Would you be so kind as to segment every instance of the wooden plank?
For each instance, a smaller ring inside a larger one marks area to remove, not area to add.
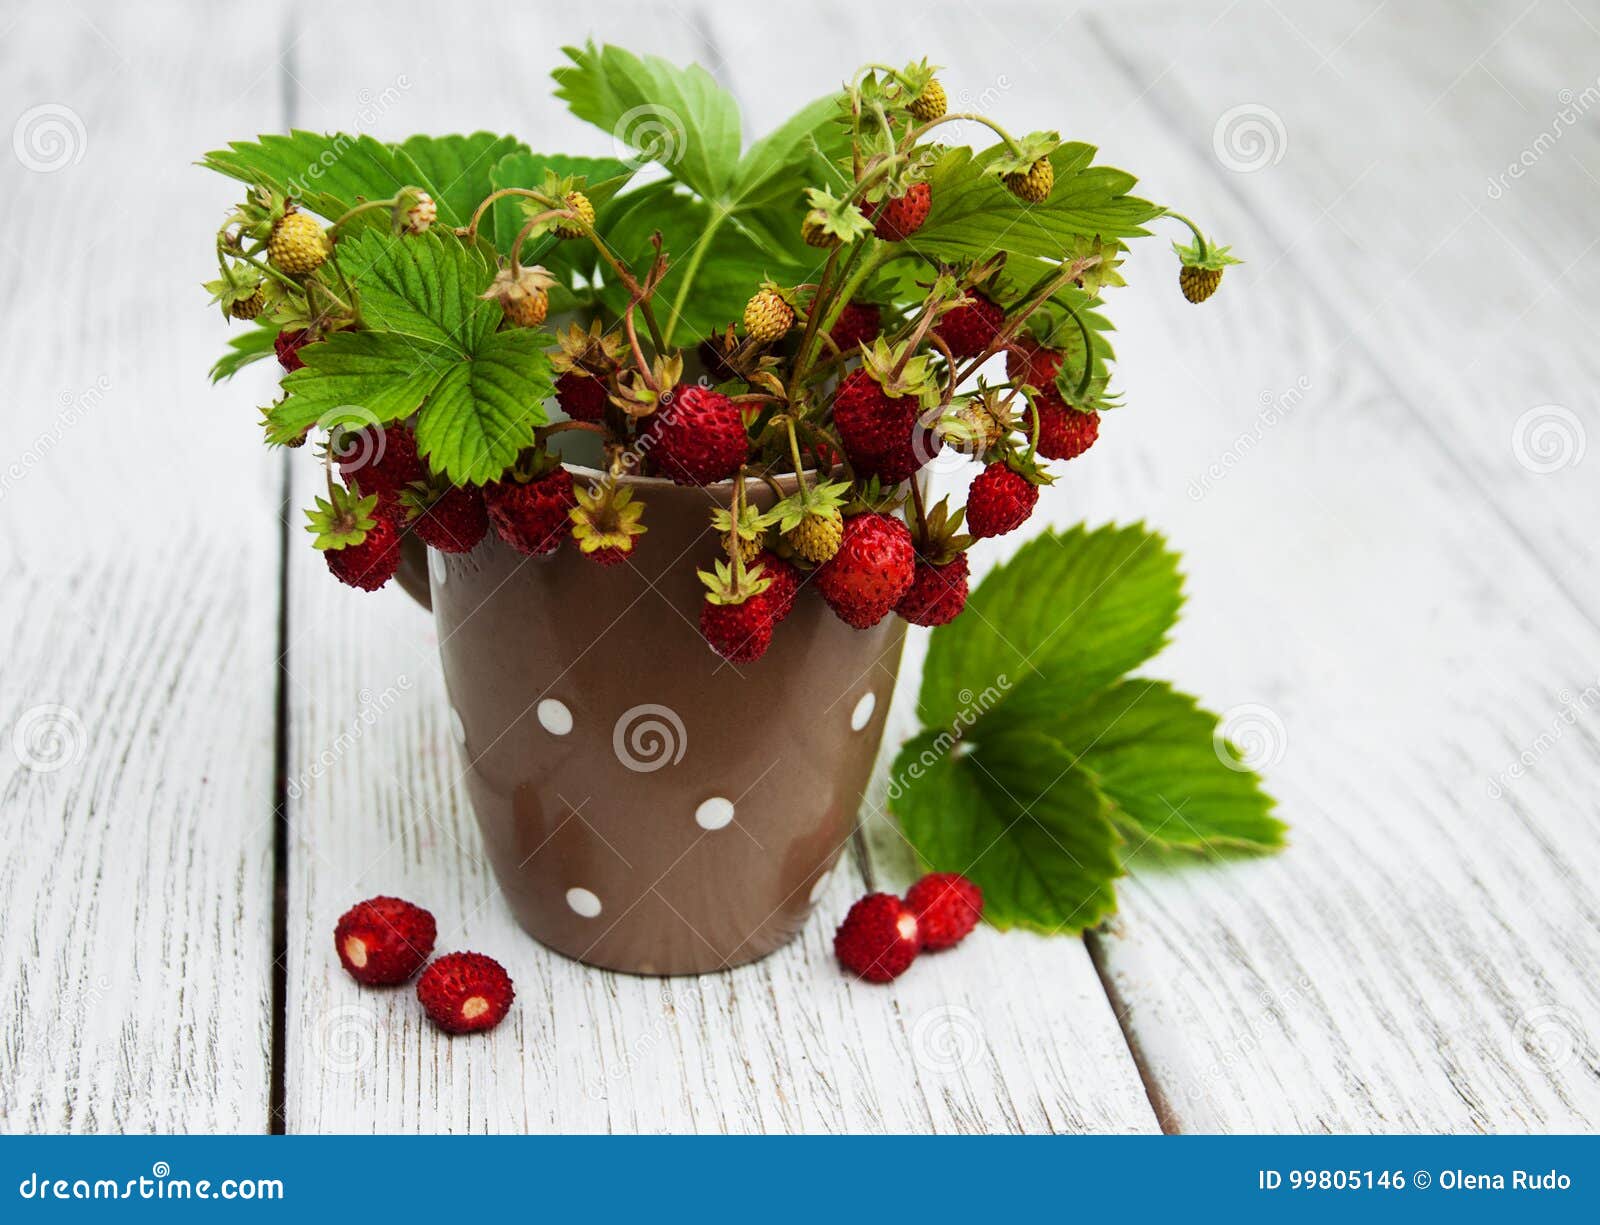
[[[1091,941],[1168,1128],[1192,1130],[1577,1129],[1600,1117],[1594,1054],[1600,1004],[1590,972],[1599,944],[1588,881],[1600,860],[1594,829],[1594,624],[1572,595],[1587,591],[1586,544],[1569,544],[1594,496],[1571,471],[1540,478],[1517,464],[1508,441],[1519,413],[1544,399],[1585,406],[1585,317],[1554,273],[1496,264],[1507,292],[1482,293],[1482,263],[1425,259],[1440,241],[1430,171],[1501,160],[1498,142],[1483,146],[1470,120],[1495,108],[1463,81],[1430,117],[1405,72],[1422,59],[1445,86],[1469,57],[1454,45],[1456,6],[1420,17],[1335,6],[1307,28],[1325,50],[1354,29],[1341,78],[1299,55],[1297,37],[1267,5],[1107,7],[1093,22],[1043,5],[996,14],[971,10],[905,32],[888,12],[801,45],[790,71],[802,77],[846,56],[946,62],[951,95],[1020,130],[1062,122],[1238,246],[1249,260],[1202,311],[1181,302],[1162,243],[1135,253],[1113,308],[1129,409],[1107,419],[1100,444],[1041,505],[1056,521],[1148,518],[1186,553],[1191,595],[1177,643],[1151,669],[1201,694],[1259,749],[1294,839],[1281,859],[1170,872],[1146,866],[1122,887],[1123,916]],[[1237,176],[1216,164],[1211,127],[1230,106],[1260,99],[1285,109],[1292,154],[1256,175]],[[1491,68],[1506,79],[1575,85],[1588,35],[1544,12],[1541,43],[1570,48],[1554,73],[1512,32]],[[1557,233],[1570,261],[1594,236],[1570,203],[1544,212],[1529,192],[1517,233]],[[1362,164],[1346,160],[1340,178],[1318,177],[1373,142],[1390,149],[1360,213],[1346,213]],[[1464,25],[1475,56],[1520,10],[1497,9]],[[729,56],[753,55],[765,35],[753,22]],[[1509,361],[1476,361],[1490,338]]]
[[[607,974],[554,957],[519,932],[498,895],[458,781],[430,623],[395,592],[365,598],[335,586],[309,549],[291,552],[291,775],[358,725],[364,729],[291,804],[287,1122],[291,1131],[934,1131],[1154,1130],[1154,1117],[1082,945],[978,935],[959,957],[934,958],[889,990],[846,981],[831,957],[831,926],[866,885],[853,861],[833,873],[816,917],[795,944],[754,967],[695,979],[654,980]],[[610,139],[570,120],[548,96],[546,73],[558,44],[587,34],[722,70],[718,31],[685,26],[678,15],[642,5],[547,19],[523,39],[480,44],[489,62],[434,59],[431,26],[405,9],[378,26],[345,9],[319,18],[323,37],[293,64],[303,124],[348,127],[354,90],[383,91],[403,64],[409,81],[395,105],[370,126],[378,136],[493,127],[576,152],[610,153]],[[335,917],[353,901],[383,890],[426,902],[441,920],[440,948],[478,948],[505,961],[518,986],[519,1003],[509,1021],[485,1039],[445,1041],[423,1020],[410,992],[362,992],[340,970],[329,947]],[[755,117],[761,122],[811,97],[839,74],[843,59],[820,75],[795,74]],[[480,16],[486,29],[513,29],[510,6]],[[315,474],[297,464],[297,498],[306,498]]]
[[[264,384],[209,389],[204,373],[226,339],[197,284],[216,275],[207,234],[224,216],[233,192],[181,167],[240,127],[281,124],[274,76],[255,74],[256,49],[239,42],[217,11],[197,8],[183,22],[151,22],[133,9],[13,8],[0,35],[0,66],[13,138],[0,158],[0,193],[7,210],[0,288],[8,321],[23,328],[6,347],[0,471],[0,618],[8,645],[0,671],[0,875],[7,938],[0,956],[0,1131],[259,1132],[268,1129],[279,464],[260,448],[252,423]]]

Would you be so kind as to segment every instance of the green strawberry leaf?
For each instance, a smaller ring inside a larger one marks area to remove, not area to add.
[[[668,169],[678,180],[705,197],[719,197],[727,188],[740,161],[741,129],[737,101],[697,64],[681,69],[655,56],[641,57],[612,45],[597,48],[592,41],[581,48],[569,47],[562,49],[572,63],[553,70],[557,96],[565,100],[574,115],[608,132],[620,147],[630,147]]]
[[[332,220],[362,201],[392,197],[400,188],[415,180],[415,166],[405,154],[367,135],[323,134],[295,129],[288,134],[266,134],[253,141],[232,141],[227,149],[205,154],[201,164],[245,183],[263,185],[293,197],[311,211]],[[387,226],[388,219],[376,209],[365,217]],[[447,220],[441,203],[440,221]]]
[[[1114,879],[1123,872],[1118,855],[1119,836],[1108,816],[1108,805],[1064,749],[1047,737],[1026,731],[995,737],[972,749],[943,733],[925,732],[904,745],[893,766],[889,804],[921,861],[931,870],[962,873],[981,886],[987,920],[1002,928],[1022,927],[1049,933],[1082,931],[1116,909]]]
[[[269,441],[284,445],[300,437],[308,427],[356,426],[400,420],[416,412],[456,359],[453,353],[401,334],[367,331],[339,331],[300,351],[305,365],[282,380],[287,397],[267,411]]]
[[[1072,141],[1050,155],[1056,178],[1050,198],[1032,205],[1013,197],[990,171],[991,163],[1002,155],[1004,144],[975,155],[965,147],[951,148],[942,155],[929,174],[931,206],[927,220],[907,243],[919,252],[954,260],[986,258],[1000,252],[1058,260],[1071,250],[1073,237],[1123,238],[1145,235],[1144,224],[1160,214],[1162,209],[1129,194],[1137,180],[1120,170],[1092,165],[1094,147]]]
[[[375,330],[412,336],[432,346],[449,347],[464,356],[473,352],[500,321],[500,307],[477,296],[489,286],[495,270],[481,248],[470,247],[453,235],[426,234],[399,238],[373,230],[340,242],[338,252],[341,267],[356,286],[364,323]]]
[[[526,146],[515,137],[481,131],[469,135],[411,136],[398,147],[416,168],[411,181],[429,192],[438,208],[438,223],[452,227],[465,226],[479,203],[493,190],[492,171],[499,161],[508,156],[526,152]]]
[[[417,422],[418,449],[428,458],[430,467],[458,484],[482,484],[499,477],[533,441],[534,428],[545,423],[544,401],[553,393],[554,377],[544,348],[549,338],[531,329],[512,329],[491,334],[468,361],[454,364],[435,388]]]
[[[1162,847],[1212,852],[1223,849],[1274,850],[1283,847],[1286,827],[1270,815],[1274,800],[1261,790],[1259,776],[1238,766],[1239,754],[1218,741],[1218,717],[1199,708],[1194,699],[1157,680],[1130,679],[1113,686],[1037,725],[1064,748],[1116,806],[1113,816],[1136,849],[1147,841]]]
[[[942,729],[977,720],[974,734],[1031,725],[1048,714],[1082,700],[1150,658],[1165,642],[1183,599],[1177,558],[1160,536],[1137,526],[1047,532],[1022,547],[1008,562],[992,571],[969,599],[963,616],[932,632],[918,703],[924,725]]]
[[[210,378],[213,383],[229,379],[245,366],[274,353],[274,341],[278,332],[277,326],[255,326],[228,338],[228,351],[216,360],[210,372]]]

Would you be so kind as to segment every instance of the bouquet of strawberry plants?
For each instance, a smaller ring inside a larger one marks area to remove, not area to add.
[[[526,555],[573,547],[599,565],[619,565],[650,543],[647,475],[709,488],[721,556],[702,559],[704,637],[727,660],[760,658],[805,581],[849,625],[868,628],[891,614],[930,627],[955,619],[968,599],[968,546],[1021,527],[1057,466],[1093,447],[1112,396],[1103,292],[1117,285],[1125,245],[1168,217],[1193,233],[1177,250],[1181,291],[1196,303],[1213,293],[1231,257],[1180,215],[1132,195],[1133,177],[1094,163],[1095,149],[1046,131],[1013,135],[983,115],[951,113],[934,67],[870,65],[746,150],[732,100],[701,71],[590,44],[553,75],[573,114],[614,134],[627,157],[589,158],[534,152],[514,136],[413,137],[401,143],[297,131],[211,152],[203,163],[247,185],[216,239],[219,275],[208,287],[226,317],[250,325],[215,368],[218,378],[271,353],[283,364],[282,396],[263,414],[267,443],[297,448],[313,437],[328,480],[308,526],[336,578],[371,591],[394,576],[406,533],[443,552],[469,552],[491,535]],[[943,450],[981,466],[963,508],[929,503],[917,474]],[[577,433],[590,435],[599,466],[579,481],[560,458]],[[982,133],[986,148],[949,143],[956,131]],[[771,487],[775,498],[751,500],[753,481]]]

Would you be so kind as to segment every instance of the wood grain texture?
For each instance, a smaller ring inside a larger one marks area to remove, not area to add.
[[[815,918],[795,944],[754,966],[698,979],[647,980],[586,969],[541,949],[515,927],[490,874],[458,777],[430,622],[396,592],[364,598],[336,586],[309,548],[291,551],[291,779],[329,749],[338,759],[291,800],[287,1121],[290,1131],[962,1131],[1154,1131],[1156,1121],[1093,968],[1080,944],[979,933],[960,957],[933,958],[889,990],[851,982],[840,974],[831,953],[832,924],[865,888],[861,865],[849,858],[834,872]],[[404,99],[372,126],[377,135],[492,127],[576,152],[610,153],[610,140],[570,119],[546,93],[554,54],[467,67],[465,57],[440,54],[427,24],[393,20],[375,37],[356,10],[334,21],[325,59],[307,46],[295,66],[300,121],[315,128],[348,125],[348,92],[406,75]],[[410,991],[362,992],[337,966],[329,936],[338,914],[353,901],[382,890],[425,901],[440,919],[440,949],[477,948],[503,960],[517,984],[519,1003],[508,1022],[483,1040],[448,1040],[425,1022]],[[656,9],[628,8],[541,26],[522,46],[555,46],[588,32],[725,72],[714,29]],[[755,130],[824,86],[805,79],[749,117]],[[894,853],[877,855],[876,876],[902,886],[910,865]],[[369,30],[354,62],[339,22]],[[296,498],[308,499],[315,474],[298,464]]]
[[[181,24],[144,21],[135,10],[8,6],[0,15],[0,106],[11,136],[0,162],[7,221],[0,239],[0,308],[9,336],[0,356],[0,621],[8,645],[0,669],[0,892],[7,918],[0,960],[0,1131],[262,1132],[268,1124],[271,963],[272,811],[279,463],[262,451],[251,427],[260,387],[213,394],[203,375],[225,338],[197,283],[216,274],[205,235],[223,216],[232,192],[181,168],[242,123],[280,124],[275,77],[250,72],[250,54],[231,50],[215,13],[197,9]]]
[[[1519,414],[1544,400],[1591,412],[1587,308],[1557,274],[1594,240],[1594,223],[1576,208],[1528,191],[1516,230],[1546,261],[1483,259],[1484,241],[1452,250],[1435,193],[1499,157],[1522,112],[1474,69],[1431,111],[1412,70],[1422,60],[1442,91],[1523,9],[1479,7],[1469,20],[1324,6],[1305,32],[1324,51],[1351,34],[1341,76],[1300,55],[1299,35],[1268,5],[1097,6],[1090,17],[1038,4],[998,17],[948,9],[908,32],[891,15],[834,7],[811,24],[820,35],[794,47],[796,76],[824,74],[838,61],[931,55],[956,102],[1023,130],[1056,121],[1104,147],[1106,161],[1141,171],[1150,195],[1181,205],[1249,259],[1201,311],[1177,297],[1174,261],[1158,241],[1135,253],[1113,307],[1129,409],[1107,418],[1100,443],[1040,505],[1056,522],[1148,519],[1186,554],[1191,598],[1175,645],[1150,669],[1202,695],[1259,753],[1294,840],[1283,858],[1167,872],[1145,864],[1122,886],[1123,916],[1090,940],[1167,1128],[1186,1130],[1554,1130],[1592,1126],[1600,1107],[1596,1076],[1595,909],[1586,882],[1600,858],[1593,827],[1595,628],[1581,597],[1592,577],[1582,534],[1595,493],[1576,468],[1541,476],[1518,464],[1510,438]],[[1514,30],[1500,44],[1494,76],[1577,88],[1590,35],[1553,5],[1527,17],[1548,36],[1539,55]],[[1212,126],[1231,106],[1260,101],[1284,108],[1288,155],[1254,175],[1225,169],[1212,150]],[[754,19],[726,41],[752,56],[766,33]],[[1545,118],[1533,108],[1510,157]],[[1563,138],[1581,159],[1594,133]],[[1386,159],[1358,182],[1372,146]]]

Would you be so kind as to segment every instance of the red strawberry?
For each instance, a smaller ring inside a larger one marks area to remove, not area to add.
[[[774,626],[773,606],[764,593],[749,596],[740,604],[704,602],[701,607],[700,626],[703,637],[719,656],[733,663],[749,663],[760,659],[770,645]]]
[[[668,395],[650,419],[647,431],[649,454],[658,469],[678,484],[707,485],[734,475],[747,456],[748,444],[740,410],[726,395],[698,384],[681,385]]]
[[[845,622],[862,630],[878,623],[904,597],[914,581],[915,551],[909,530],[901,519],[875,512],[866,512],[845,518],[842,541],[836,555],[815,572],[816,586],[830,607]]]
[[[571,476],[565,468],[558,467],[544,475],[523,483],[512,477],[485,487],[483,493],[488,519],[502,540],[522,554],[543,555],[554,552],[566,537],[570,526],[569,512],[577,503]]]
[[[452,1034],[490,1030],[505,1017],[514,998],[513,984],[503,967],[493,959],[478,953],[449,953],[428,965],[418,982],[417,995],[429,1017],[441,1028]]]
[[[576,370],[570,370],[560,375],[555,384],[555,394],[560,407],[571,419],[589,422],[599,421],[607,404],[607,393],[604,381]]]
[[[920,401],[913,395],[889,397],[867,369],[859,368],[850,372],[839,385],[834,404],[834,426],[858,476],[876,476],[890,485],[907,479],[919,470],[938,449],[938,441],[930,428],[919,423]]]
[[[1054,391],[1040,393],[1022,414],[1021,429],[1031,437],[1033,426],[1032,417],[1035,410],[1039,413],[1037,453],[1050,459],[1069,460],[1088,450],[1098,440],[1099,414],[1095,412],[1081,412],[1065,404]]]
[[[762,566],[762,576],[770,580],[770,586],[760,595],[768,604],[774,625],[782,622],[791,611],[800,586],[800,578],[797,570],[792,564],[769,551],[763,549],[754,560]]]
[[[392,506],[402,491],[413,482],[426,478],[426,471],[418,453],[414,433],[403,424],[393,423],[385,426],[370,426],[358,431],[336,434],[330,441],[334,459],[347,483],[354,476],[367,494],[378,493],[382,504]]]
[[[312,341],[310,332],[306,329],[281,330],[274,339],[274,351],[285,372],[292,372],[303,367],[305,363],[299,354],[299,350]]]
[[[982,914],[984,902],[981,890],[964,876],[952,873],[927,874],[914,884],[905,896],[905,905],[916,915],[922,949],[938,950],[954,946],[975,928]]]
[[[357,904],[342,915],[335,929],[335,949],[343,966],[357,981],[367,985],[395,985],[409,980],[423,966],[433,949],[436,937],[435,919],[428,911],[398,898],[379,896]]]
[[[427,544],[444,553],[468,553],[479,544],[488,531],[488,517],[481,491],[468,487],[450,486],[430,503],[422,506],[408,525]]]
[[[837,958],[845,968],[864,980],[883,983],[891,981],[904,972],[916,958],[920,945],[916,915],[895,896],[885,893],[874,893],[856,901],[835,933],[834,947]]]
[[[887,198],[878,205],[867,210],[868,217],[874,221],[874,235],[885,241],[902,241],[920,229],[928,215],[931,204],[931,189],[927,181],[912,183],[903,196],[896,198]]]
[[[399,532],[393,512],[380,502],[374,517],[374,526],[366,532],[361,543],[326,549],[323,554],[329,569],[338,580],[347,585],[370,591],[380,589],[396,572],[400,563]]]
[[[971,536],[986,538],[1005,534],[1019,527],[1029,518],[1038,500],[1038,487],[1002,462],[995,462],[987,465],[973,481],[968,493],[966,508],[966,523]]]
[[[921,559],[917,561],[912,586],[895,607],[895,612],[909,623],[922,626],[939,626],[952,620],[963,610],[968,594],[969,565],[965,553],[960,553],[944,565],[936,565]]]
[[[1030,384],[1041,389],[1052,389],[1065,355],[1062,351],[1046,348],[1031,340],[1021,339],[1013,342],[1006,355],[1006,368],[1008,379],[1014,382]]]
[[[875,304],[850,302],[841,311],[829,335],[842,352],[851,353],[861,344],[870,344],[881,334],[882,320],[882,309]]]
[[[971,358],[983,353],[993,341],[1004,323],[1005,313],[1002,307],[983,294],[973,293],[968,304],[954,307],[939,318],[933,330],[957,358]]]

